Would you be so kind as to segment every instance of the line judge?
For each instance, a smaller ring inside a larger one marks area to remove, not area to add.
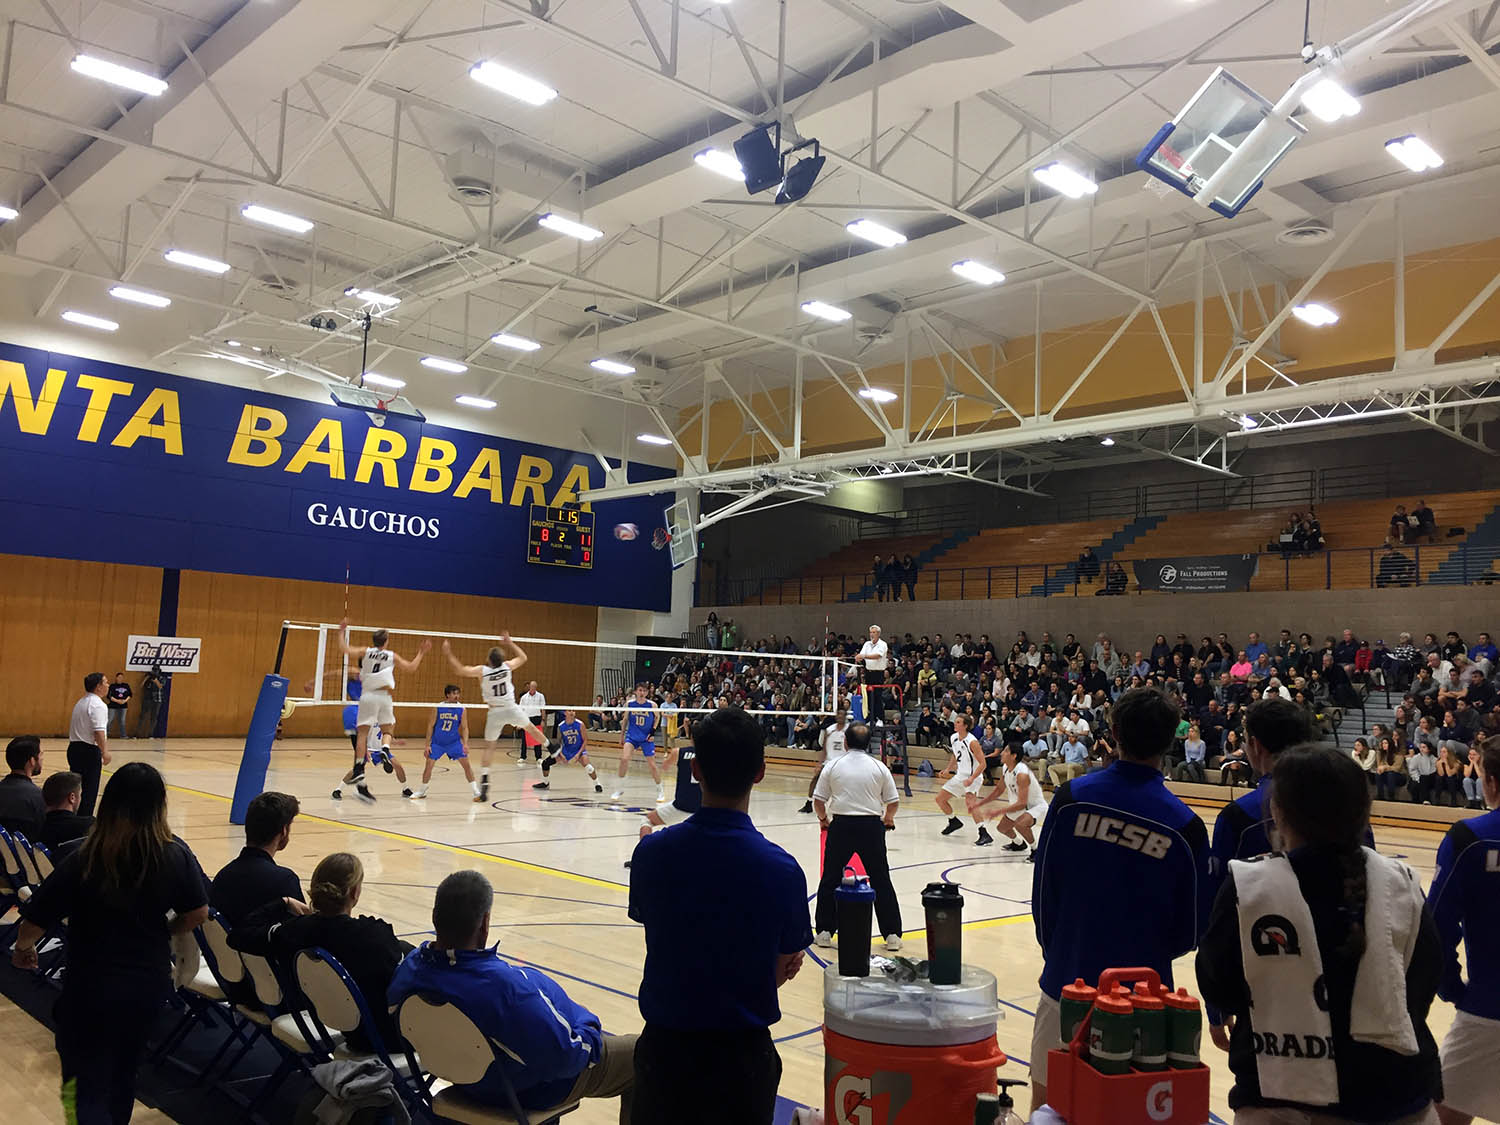
[[[881,627],[873,624],[869,628],[869,639],[860,650],[858,658],[864,670],[864,682],[866,689],[865,719],[873,721],[876,726],[882,726],[885,711],[883,688],[887,681],[887,671],[889,664],[889,647],[881,637]]]
[[[78,811],[85,816],[93,815],[100,786],[102,765],[111,763],[107,732],[108,718],[104,697],[109,689],[104,672],[92,672],[84,678],[84,694],[75,704],[70,715],[69,742],[66,753],[69,770],[82,777],[82,794]]]
[[[886,831],[893,829],[899,798],[890,768],[869,753],[871,730],[866,723],[855,723],[844,734],[845,752],[822,770],[812,799],[820,823],[827,831],[823,871],[817,895],[815,914],[816,945],[830,947],[836,927],[835,892],[851,856],[859,854],[876,895],[875,911],[887,952],[900,951],[903,932],[899,904],[890,878],[886,847]],[[845,935],[852,940],[867,941],[867,935]]]

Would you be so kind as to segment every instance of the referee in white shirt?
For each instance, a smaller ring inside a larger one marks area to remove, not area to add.
[[[845,735],[845,754],[824,767],[814,792],[814,808],[821,825],[827,830],[822,875],[817,895],[815,913],[816,945],[830,947],[836,927],[835,891],[853,854],[859,854],[876,896],[875,913],[888,952],[899,951],[903,932],[899,904],[891,881],[886,848],[886,832],[893,827],[899,798],[891,770],[869,752],[872,731],[866,723],[851,724]]]
[[[77,812],[84,816],[93,816],[101,779],[102,765],[110,762],[107,733],[108,715],[104,698],[108,690],[108,680],[103,672],[92,672],[84,678],[84,694],[74,705],[70,719],[67,753],[68,769],[82,777],[82,793]]]
[[[545,712],[547,704],[544,694],[539,691],[537,681],[528,681],[527,691],[519,697],[518,703],[521,710],[539,730],[545,731]],[[530,744],[530,736],[522,730],[519,765],[527,761],[527,749]],[[541,762],[542,749],[539,745],[536,749],[537,762]]]
[[[869,639],[861,648],[858,658],[864,669],[864,682],[866,686],[865,721],[872,721],[878,726],[882,726],[885,710],[883,687],[887,681],[887,671],[889,664],[889,647],[881,637],[881,628],[872,624],[869,628]]]

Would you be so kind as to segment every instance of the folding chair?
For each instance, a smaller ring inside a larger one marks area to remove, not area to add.
[[[459,1086],[479,1083],[497,1060],[493,1044],[459,1008],[445,1001],[428,999],[418,995],[404,1000],[398,1013],[398,1023],[405,1040],[412,1045],[434,1076]],[[580,1105],[575,1101],[529,1112],[522,1108],[512,1085],[501,1069],[497,1071],[510,1110],[492,1106],[450,1088],[438,1092],[430,1102],[434,1117],[470,1125],[550,1125]]]
[[[299,1026],[299,1021],[305,1025],[305,1013],[283,1010],[285,995],[279,974],[264,956],[240,952],[239,956],[256,995],[257,1006],[238,1004],[236,1009],[258,1026],[282,1056],[282,1061],[247,1108],[247,1115],[254,1117],[262,1103],[274,1094],[279,1086],[293,1073],[299,1070],[310,1076],[309,1060],[324,1061]]]
[[[165,1058],[178,1045],[198,1019],[212,1027],[216,1020],[222,1020],[227,1032],[223,1043],[198,1075],[199,1084],[207,1082],[230,1049],[239,1043],[241,1050],[224,1066],[223,1075],[227,1076],[252,1048],[262,1029],[230,1000],[235,985],[244,981],[246,974],[238,952],[227,946],[227,934],[221,916],[211,910],[209,919],[192,933],[200,954],[201,964],[198,973],[179,991],[188,1006],[190,1015],[163,1044],[158,1054]]]

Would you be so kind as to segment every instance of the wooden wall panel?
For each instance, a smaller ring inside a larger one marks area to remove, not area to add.
[[[173,685],[170,726],[173,735],[241,735],[246,730],[260,682],[273,669],[281,621],[335,622],[344,614],[345,592],[340,584],[185,571],[182,575],[178,622],[180,634],[203,637],[202,673],[177,677]],[[596,637],[597,611],[594,607],[355,586],[348,593],[348,615],[355,624],[452,632],[493,634],[507,628],[520,635],[591,641]],[[549,699],[592,699],[593,650],[533,645],[519,680],[537,679]],[[451,674],[437,643],[415,675],[397,674],[397,700],[436,702]],[[297,694],[308,694],[316,666],[316,632],[292,632],[283,666]],[[286,725],[287,736],[330,736],[341,732],[338,707],[301,709]],[[399,737],[414,737],[428,719],[427,712],[403,708],[397,712]],[[482,663],[490,645],[483,641],[455,642],[455,654],[466,663]],[[398,635],[391,645],[402,656],[413,657],[419,638]],[[465,701],[477,701],[477,681],[465,682]],[[338,669],[337,647],[330,642],[326,668]],[[483,725],[471,711],[471,738],[477,738]],[[327,679],[324,694],[338,696],[338,680]],[[368,635],[354,635],[355,644],[366,640]]]
[[[25,732],[49,737],[65,735],[71,708],[82,693],[82,678],[89,672],[102,671],[111,676],[123,666],[129,633],[157,633],[162,570],[155,568],[2,554],[0,558],[0,682],[6,686],[0,700],[0,736],[6,739]],[[143,675],[137,672],[127,677],[137,690]],[[133,732],[136,715],[134,702],[127,717]]]

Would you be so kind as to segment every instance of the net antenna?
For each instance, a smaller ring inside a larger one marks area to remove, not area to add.
[[[676,569],[696,559],[698,550],[696,530],[691,503],[687,498],[675,501],[664,513],[672,568]]]

